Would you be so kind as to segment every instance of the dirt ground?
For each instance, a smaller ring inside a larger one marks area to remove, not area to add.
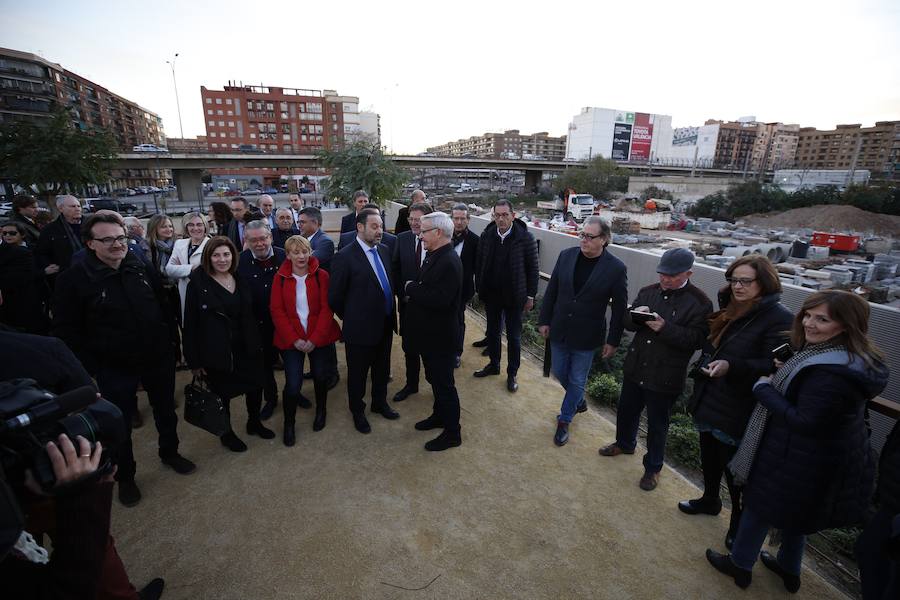
[[[748,215],[737,220],[749,225],[773,228],[781,227],[798,228],[811,228],[825,231],[852,232],[868,232],[890,236],[900,236],[900,216],[875,213],[847,205],[819,205],[808,207],[804,207],[778,212]]]
[[[212,436],[180,421],[181,452],[199,465],[196,473],[183,477],[161,466],[156,456],[156,435],[145,398],[140,400],[147,424],[134,432],[139,484],[145,497],[136,508],[124,508],[114,501],[113,536],[133,582],[139,587],[157,575],[166,578],[165,599],[423,599],[652,598],[705,599],[789,597],[777,577],[757,563],[752,586],[745,592],[710,567],[703,556],[707,546],[722,551],[728,516],[685,516],[676,509],[677,501],[698,496],[698,489],[666,466],[658,489],[649,493],[638,489],[642,452],[612,459],[598,456],[597,448],[614,439],[614,425],[593,410],[577,417],[569,444],[559,449],[551,442],[562,390],[555,381],[541,377],[540,366],[524,356],[516,395],[506,392],[504,376],[474,380],[472,372],[486,364],[478,349],[467,347],[457,379],[462,405],[463,446],[440,453],[427,453],[422,445],[437,432],[415,432],[413,423],[429,414],[433,397],[423,379],[419,393],[394,406],[402,415],[396,422],[371,415],[372,433],[364,436],[354,430],[346,402],[343,350],[339,347],[342,381],[330,394],[327,428],[312,433],[312,411],[299,411],[296,447],[281,445],[281,407],[267,424],[279,434],[273,441],[243,435],[244,403],[234,402],[233,427],[249,446],[249,452],[232,455]],[[805,569],[799,598],[846,598],[816,575]],[[403,355],[395,338],[390,395],[403,386]],[[470,319],[467,344],[482,335],[481,324]],[[189,374],[179,373],[179,396]],[[303,390],[312,397],[310,381]]]

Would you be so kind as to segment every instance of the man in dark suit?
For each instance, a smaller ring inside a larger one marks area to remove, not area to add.
[[[467,205],[460,203],[454,205],[451,211],[451,216],[454,227],[453,235],[451,241],[455,252],[460,257],[463,269],[462,295],[458,314],[459,330],[456,351],[455,368],[460,367],[465,335],[465,315],[467,302],[474,296],[475,289],[474,280],[475,265],[479,240],[478,235],[468,229],[469,221],[469,214]]]
[[[273,245],[272,235],[265,220],[255,220],[246,224],[245,237],[248,248],[239,254],[237,275],[246,282],[250,290],[253,311],[262,344],[264,379],[263,388],[265,403],[260,413],[260,419],[265,420],[271,417],[276,406],[278,393],[274,372],[274,367],[278,358],[278,350],[273,346],[274,330],[270,309],[270,298],[273,279],[279,268],[286,258],[285,250]],[[299,405],[305,408],[311,407],[311,402],[301,396],[298,400]],[[260,437],[271,439],[267,429],[262,426]]]
[[[43,280],[37,270],[33,253],[24,243],[26,229],[17,221],[8,221],[0,224],[0,295],[0,322],[25,332],[37,334],[46,334],[49,329],[49,323],[43,309],[39,285],[43,285]]]
[[[409,215],[410,207],[417,204],[423,203],[431,206],[431,204],[428,200],[425,193],[421,189],[417,189],[412,192],[410,199],[410,204],[401,208],[398,212],[398,216],[394,228],[394,234],[399,236],[399,234],[405,231],[409,231],[411,227],[409,220]]]
[[[224,232],[219,234],[229,238],[235,245],[240,253],[244,247],[244,236],[245,218],[248,212],[248,204],[246,199],[242,197],[236,197],[231,200],[230,206],[233,218],[227,225]]]
[[[588,410],[583,397],[588,374],[593,361],[595,349],[603,344],[602,355],[604,359],[612,357],[621,339],[624,326],[623,320],[627,303],[627,278],[625,264],[605,250],[611,238],[610,228],[599,216],[586,218],[580,235],[580,247],[568,248],[560,253],[544,296],[539,317],[539,332],[551,342],[553,372],[565,390],[554,442],[560,446],[568,442],[568,428],[575,414]],[[611,299],[612,305],[609,329],[607,334],[605,314]]]
[[[357,217],[360,212],[369,202],[368,194],[362,190],[358,190],[353,194],[352,203],[354,210],[342,218],[341,227],[341,234],[349,232],[356,233],[356,225]]]
[[[81,235],[82,205],[76,197],[70,195],[58,196],[55,203],[60,214],[58,218],[43,228],[40,235],[35,253],[39,264],[47,277],[48,284],[53,288],[58,273],[65,271],[71,264],[72,255],[83,247]]]
[[[355,231],[341,233],[337,249],[338,252],[355,241],[357,237],[357,232]],[[380,243],[385,245],[389,250],[392,257],[395,251],[397,238],[398,237],[384,230]],[[370,203],[365,205],[362,210],[367,210],[380,215],[383,222],[384,215],[380,208],[377,204]]]
[[[411,230],[400,233],[397,237],[397,242],[392,261],[392,270],[395,282],[403,282],[416,279],[424,261],[426,251],[419,236],[422,218],[433,211],[430,206],[423,204],[415,204],[410,207],[408,213],[408,220]],[[403,340],[402,347],[405,355],[406,379],[404,387],[394,395],[394,402],[403,401],[409,396],[418,392],[418,388],[420,369],[420,356],[412,350],[407,342],[407,329],[404,318],[406,305],[402,290],[398,290],[398,307],[400,326],[400,334]]]
[[[348,400],[356,429],[363,434],[372,431],[364,413],[365,407],[363,400],[367,375],[371,369],[373,379],[371,393],[371,410],[388,419],[397,419],[400,415],[390,407],[387,401],[387,389],[392,339],[396,326],[394,291],[390,273],[390,252],[380,242],[384,225],[378,211],[364,210],[357,217],[357,240],[333,256],[328,298],[329,303],[335,314],[342,319],[342,331],[346,353]]]
[[[422,357],[427,379],[432,387],[434,398],[432,415],[414,425],[417,430],[444,429],[439,436],[425,444],[425,450],[440,451],[461,445],[459,399],[454,380],[454,369],[458,331],[457,319],[462,287],[462,264],[452,245],[453,224],[449,216],[442,212],[434,212],[422,217],[419,236],[428,254],[416,279],[398,282],[406,301],[405,316],[408,340],[404,340],[411,350]],[[411,224],[415,211],[412,207],[410,212]]]
[[[298,217],[298,225],[302,234],[310,243],[313,252],[313,256],[318,259],[320,268],[330,272],[330,264],[335,251],[334,243],[331,239],[325,232],[321,230],[322,220],[322,214],[320,209],[313,207],[302,208]]]
[[[284,250],[284,243],[291,237],[295,235],[300,235],[300,231],[295,225],[291,209],[285,208],[279,208],[275,213],[275,220],[276,226],[272,231],[273,245]]]

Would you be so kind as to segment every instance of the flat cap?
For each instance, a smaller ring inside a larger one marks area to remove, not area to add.
[[[657,272],[668,275],[674,275],[691,270],[694,262],[694,255],[691,251],[684,248],[674,248],[666,251],[661,258],[657,268]]]

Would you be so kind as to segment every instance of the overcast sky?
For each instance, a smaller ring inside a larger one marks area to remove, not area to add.
[[[885,0],[760,0],[748,2],[646,0],[642,2],[502,2],[460,0],[446,3],[355,0],[320,3],[285,1],[79,1],[0,0],[4,24],[0,32],[0,45],[40,55],[162,115],[167,136],[180,136],[171,71],[166,62],[177,52],[176,72],[185,137],[205,134],[200,85],[219,90],[227,81],[328,90],[359,97],[361,108],[382,114],[382,142],[397,153],[416,153],[449,140],[506,129],[564,135],[571,119],[585,105],[671,115],[673,126],[701,125],[708,118],[732,119],[753,114],[760,120],[829,128],[837,124],[900,120],[900,2]]]

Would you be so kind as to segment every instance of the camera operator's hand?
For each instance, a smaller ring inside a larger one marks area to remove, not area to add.
[[[77,450],[67,435],[61,434],[56,443],[48,442],[45,448],[50,460],[56,480],[56,487],[78,480],[96,471],[101,460],[102,446],[100,442],[96,443],[92,453],[89,441],[81,436],[76,436],[76,441],[79,446]],[[35,494],[44,495],[43,491],[34,479],[29,469],[26,475],[26,487]]]

